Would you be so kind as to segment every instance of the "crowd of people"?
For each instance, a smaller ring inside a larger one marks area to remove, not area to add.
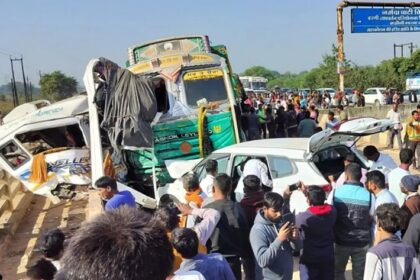
[[[201,180],[192,171],[181,177],[185,192],[184,203],[167,201],[154,210],[138,209],[133,195],[128,191],[119,191],[113,178],[105,176],[94,182],[103,201],[104,213],[82,225],[68,241],[61,230],[54,229],[45,233],[41,239],[41,250],[44,256],[27,269],[28,279],[169,279],[292,279],[294,270],[294,257],[299,259],[299,279],[345,279],[345,271],[351,259],[352,279],[420,279],[419,255],[420,245],[420,177],[411,174],[410,167],[418,169],[420,149],[420,105],[404,123],[398,109],[401,95],[396,92],[390,102],[394,104],[387,117],[396,123],[390,130],[389,147],[393,147],[395,136],[400,147],[399,166],[388,155],[381,153],[373,146],[364,147],[363,155],[373,163],[369,170],[363,169],[353,153],[344,156],[345,171],[337,178],[329,176],[331,188],[299,184],[297,188],[287,187],[280,193],[272,191],[273,185],[266,163],[256,158],[248,160],[244,166],[241,178],[236,183],[226,174],[218,174],[218,163],[208,159],[204,167],[207,175]],[[318,123],[318,108],[331,108],[331,97],[311,94],[307,97],[275,95],[273,102],[258,101],[256,108],[251,95],[245,102],[242,126],[249,139],[288,137],[309,137],[321,129]],[[345,95],[338,94],[335,109],[329,111],[325,128],[331,128],[340,122],[347,120]],[[352,103],[362,106],[363,94],[356,91]],[[235,196],[233,190],[238,187],[243,190],[243,196]],[[405,122],[406,134],[402,139],[401,132]]]
[[[248,94],[247,98],[243,103],[243,108],[241,118],[241,127],[244,131],[248,140],[252,140],[268,138],[301,137],[310,137],[315,133],[325,128],[330,128],[341,121],[344,121],[348,119],[347,115],[344,109],[345,103],[340,100],[334,108],[330,106],[321,106],[319,102],[318,93],[314,91],[306,97],[298,94],[285,95],[272,93],[270,98],[264,98],[260,95],[257,99],[253,93]],[[319,110],[321,108],[326,109],[330,108],[328,120],[325,127],[320,127],[318,122]],[[355,90],[355,97],[360,93]],[[335,95],[340,97],[340,94]]]
[[[400,152],[400,166],[388,156],[381,153],[373,146],[368,146],[363,149],[364,156],[384,169],[373,168],[369,171],[362,169],[352,153],[345,157],[345,170],[338,180],[331,179],[332,189],[300,184],[297,189],[290,188],[281,194],[272,191],[272,182],[268,177],[268,169],[264,162],[258,159],[253,159],[246,162],[240,182],[244,191],[243,197],[235,197],[232,193],[234,183],[228,175],[217,173],[217,162],[209,159],[205,166],[207,176],[200,181],[196,173],[190,172],[181,177],[185,192],[184,203],[166,201],[153,211],[138,210],[130,192],[118,191],[115,180],[109,177],[102,177],[95,182],[99,194],[104,201],[104,213],[82,225],[68,241],[59,229],[50,230],[42,238],[41,249],[45,256],[27,270],[28,279],[230,279],[293,279],[294,257],[299,257],[299,279],[345,279],[345,271],[350,259],[353,279],[418,279],[420,275],[419,255],[420,243],[420,196],[418,192],[420,177],[410,174],[410,167],[414,161],[414,151],[403,147]]]

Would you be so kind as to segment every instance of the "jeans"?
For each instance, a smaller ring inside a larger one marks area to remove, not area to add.
[[[392,148],[393,148],[394,140],[395,135],[397,137],[398,145],[400,149],[403,147],[402,143],[401,134],[401,130],[399,129],[391,129],[389,133],[389,141],[388,145]]]
[[[335,243],[335,280],[345,280],[345,274],[346,266],[348,262],[349,258],[351,258],[352,268],[352,276],[353,280],[363,280],[365,264],[367,251],[368,251],[369,245],[362,247],[352,247],[342,246]]]
[[[302,263],[299,265],[300,277],[301,280],[334,280],[334,261],[322,263],[314,264],[304,264]]]

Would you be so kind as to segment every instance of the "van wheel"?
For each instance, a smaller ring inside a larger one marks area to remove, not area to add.
[[[380,106],[380,104],[379,100],[375,100],[374,105],[376,106]]]

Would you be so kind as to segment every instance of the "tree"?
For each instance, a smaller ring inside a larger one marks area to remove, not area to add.
[[[40,93],[42,97],[52,101],[58,101],[70,97],[77,92],[77,82],[75,78],[69,77],[65,75],[59,71],[54,71],[53,73],[47,74],[42,75],[39,83],[41,87]]]
[[[271,70],[268,69],[262,66],[254,66],[250,68],[245,70],[243,74],[240,76],[254,76],[263,77],[269,80],[269,81],[274,79],[279,76],[279,72]]]
[[[5,102],[6,100],[6,96],[4,94],[0,94],[0,101]]]

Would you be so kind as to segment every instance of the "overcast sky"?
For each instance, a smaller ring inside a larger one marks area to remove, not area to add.
[[[195,34],[208,34],[213,44],[226,44],[234,71],[239,73],[251,66],[260,65],[281,72],[297,72],[310,69],[320,63],[322,55],[330,52],[332,43],[336,43],[336,9],[338,1],[334,0],[221,0],[203,1],[199,0],[157,1],[74,0],[70,1],[46,0],[0,0],[0,85],[9,82],[11,77],[9,54],[19,57],[23,55],[26,74],[37,85],[40,73],[47,73],[58,70],[75,77],[81,83],[85,67],[90,59],[102,56],[112,60],[120,65],[124,65],[127,58],[127,47],[137,44],[166,37]],[[393,56],[393,44],[412,42],[420,47],[420,33],[356,34],[350,34],[350,8],[344,12],[345,34],[345,50],[347,58],[360,65],[375,64]],[[16,64],[17,80],[21,80],[20,65]],[[405,54],[409,52],[406,47]]]

